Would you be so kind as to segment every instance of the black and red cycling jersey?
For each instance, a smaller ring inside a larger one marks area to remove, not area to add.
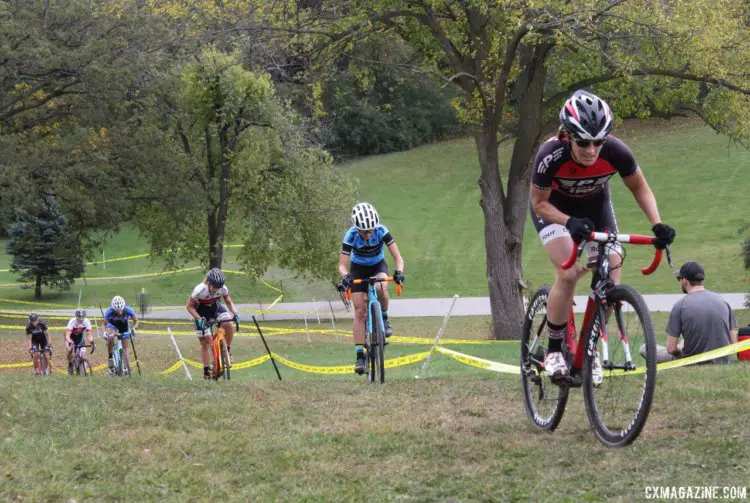
[[[591,166],[581,166],[571,158],[571,147],[568,142],[554,138],[544,143],[537,152],[533,165],[532,185],[542,190],[551,190],[550,201],[555,207],[564,206],[573,201],[591,199],[603,193],[611,177],[618,173],[623,178],[633,176],[640,170],[632,152],[625,143],[613,136],[608,136],[607,141],[603,144],[597,159]]]

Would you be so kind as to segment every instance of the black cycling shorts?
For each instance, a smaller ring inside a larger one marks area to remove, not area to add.
[[[33,338],[32,336],[32,348],[38,348],[39,351],[44,351],[47,347],[47,341],[46,337],[42,338]]]
[[[350,269],[350,273],[353,279],[367,279],[380,273],[388,274],[388,267],[386,261],[383,260],[373,266],[367,266],[351,262]],[[368,289],[368,282],[352,285],[351,292],[358,292],[367,293]]]
[[[217,320],[220,314],[228,312],[227,308],[220,302],[216,301],[215,303],[211,304],[198,304],[195,308],[199,315],[207,320]]]
[[[613,233],[617,233],[617,224],[608,189],[599,197],[595,197],[590,199],[570,200],[572,199],[562,200],[559,198],[550,198],[550,203],[556,208],[562,212],[572,217],[584,218],[588,218],[595,224],[595,231],[600,232],[607,231]],[[540,236],[543,230],[551,225],[557,225],[538,216],[530,205],[530,213],[536,229]]]

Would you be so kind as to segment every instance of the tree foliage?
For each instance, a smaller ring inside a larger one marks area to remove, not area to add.
[[[379,32],[395,33],[423,55],[422,68],[455,83],[462,92],[460,111],[463,119],[474,127],[480,170],[481,207],[484,211],[488,285],[493,316],[493,336],[500,338],[517,336],[523,314],[521,248],[529,198],[530,162],[543,129],[554,118],[562,100],[577,88],[592,87],[629,113],[647,114],[642,105],[649,100],[654,109],[676,105],[688,105],[718,130],[740,140],[749,136],[750,52],[747,3],[739,0],[712,1],[588,0],[573,2],[498,0],[372,0],[363,2],[325,1],[301,10],[298,2],[287,2],[277,12],[276,30],[289,31],[317,47],[316,53],[328,64],[360,40]],[[500,175],[498,134],[511,133],[515,138],[506,184]],[[614,93],[626,89],[641,90],[617,99]]]
[[[83,254],[80,241],[65,217],[60,213],[56,200],[50,196],[44,196],[34,202],[34,207],[28,208],[16,207],[14,211],[14,220],[9,229],[10,238],[6,246],[7,253],[12,256],[10,271],[20,273],[20,281],[31,281],[35,288],[35,300],[42,297],[42,285],[63,289],[68,289],[76,277],[81,276],[84,270]]]
[[[245,270],[257,277],[273,263],[326,278],[332,274],[341,223],[353,200],[352,187],[333,167],[330,155],[308,142],[305,125],[290,108],[276,98],[269,75],[246,70],[236,56],[209,47],[194,61],[182,67],[176,77],[178,93],[169,96],[167,84],[158,111],[131,131],[120,155],[120,161],[139,165],[138,184],[142,194],[135,221],[155,252],[176,264],[184,260],[197,259],[209,266],[222,266],[225,239],[244,244],[237,258]]]

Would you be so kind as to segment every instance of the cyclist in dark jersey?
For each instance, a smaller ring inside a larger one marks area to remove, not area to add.
[[[342,279],[340,289],[351,288],[354,307],[353,335],[356,348],[355,373],[362,375],[365,371],[365,361],[364,350],[367,313],[367,301],[368,283],[363,283],[356,285],[352,283],[354,279],[366,279],[372,276],[387,277],[388,271],[383,249],[383,244],[387,247],[396,263],[393,278],[398,285],[404,281],[404,263],[394,239],[387,228],[379,223],[379,215],[371,204],[364,202],[356,204],[352,211],[352,226],[344,236],[339,263],[339,273]],[[377,288],[378,298],[382,308],[385,336],[390,337],[393,333],[387,314],[389,302],[387,283],[378,283]]]
[[[41,357],[45,359],[47,369],[49,369],[49,357],[51,356],[52,346],[50,337],[47,326],[39,317],[37,313],[30,313],[28,317],[29,322],[26,328],[26,333],[28,337],[28,349],[31,355],[35,370],[37,367],[38,358]]]
[[[565,271],[560,266],[568,257],[575,242],[585,240],[592,231],[618,231],[610,196],[608,180],[616,174],[620,176],[648,220],[657,239],[656,247],[665,248],[676,236],[674,228],[662,223],[654,196],[630,149],[620,140],[610,135],[615,120],[607,103],[594,94],[579,89],[566,101],[560,112],[561,127],[557,137],[549,140],[539,148],[532,166],[531,199],[531,215],[540,238],[555,268],[556,276],[548,298],[547,319],[550,343],[544,363],[545,369],[554,381],[569,376],[567,364],[561,353],[568,315],[572,306],[576,281],[587,272],[587,268],[575,267]],[[609,256],[613,282],[619,283],[621,258],[617,249],[611,248]],[[593,370],[595,384],[602,381],[601,363],[596,357]]]

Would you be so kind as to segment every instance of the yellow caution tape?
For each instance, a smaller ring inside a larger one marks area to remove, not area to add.
[[[260,279],[260,282],[269,288],[270,288],[283,294],[283,291],[269,284],[269,283],[262,279]]]
[[[28,367],[32,366],[32,362],[28,361],[30,362],[19,363],[1,364],[0,363],[0,368],[15,368]]]
[[[270,311],[279,301],[283,299],[283,294],[277,297],[277,298],[265,309]]]
[[[48,303],[44,302],[24,301],[20,301],[12,299],[0,298],[0,302],[17,304],[26,305],[30,305],[49,306],[56,307],[71,308],[75,309],[77,306],[71,306],[62,304]]]
[[[349,374],[353,372],[353,365],[335,366],[317,366],[298,363],[287,359],[273,352],[274,358],[284,365],[294,369],[309,373],[322,374]],[[391,368],[415,363],[423,360],[429,355],[429,351],[400,357],[388,359],[383,363],[386,368]]]
[[[114,280],[127,279],[134,279],[150,277],[155,277],[169,275],[180,274],[200,269],[203,268],[196,266],[192,267],[174,270],[132,275],[104,277],[93,277],[77,278],[77,280],[94,281]]]
[[[263,363],[269,360],[270,356],[267,354],[260,357],[248,361],[237,363],[232,363],[231,370],[237,370],[252,367]]]
[[[727,346],[692,356],[658,364],[657,371],[667,370],[707,361],[722,357],[731,355],[745,350],[750,349],[750,340],[746,340]],[[632,371],[626,371],[621,369],[611,370],[604,370],[605,377],[609,376],[634,375],[645,373],[646,369],[644,366],[640,366]]]
[[[449,349],[438,346],[435,351],[445,354],[462,363],[475,367],[496,372],[514,374],[520,374],[520,367],[492,361],[454,351]]]
[[[86,265],[96,265],[109,263],[113,262],[124,261],[132,260],[142,258],[149,257],[152,255],[149,253],[145,253],[141,254],[116,258],[108,259],[101,261],[88,262]]]
[[[171,367],[165,370],[160,372],[161,375],[166,375],[171,373],[175,371],[182,365],[183,361],[184,360],[179,360]]]

